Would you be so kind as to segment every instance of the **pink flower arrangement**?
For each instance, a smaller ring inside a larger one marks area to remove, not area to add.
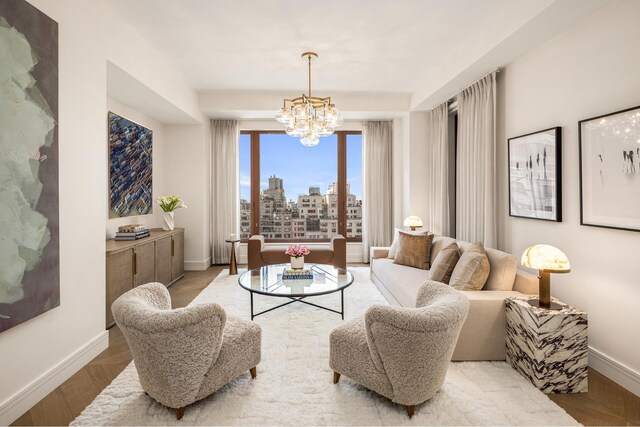
[[[290,256],[297,258],[302,257],[307,255],[311,252],[310,251],[306,246],[300,245],[290,245],[286,251],[285,253]]]

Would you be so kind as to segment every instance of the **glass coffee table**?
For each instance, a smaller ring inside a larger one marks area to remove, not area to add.
[[[283,280],[282,275],[285,270],[290,268],[290,264],[277,264],[260,267],[243,273],[238,280],[239,285],[250,293],[251,303],[251,320],[255,317],[296,302],[299,302],[339,314],[344,318],[344,289],[353,283],[354,277],[349,271],[329,265],[319,264],[305,264],[305,270],[309,270],[313,275],[313,279],[287,279]],[[253,299],[254,293],[269,296],[290,299],[290,301],[254,314],[254,306]],[[341,307],[339,311],[303,300],[309,297],[330,294],[330,293],[341,292]]]

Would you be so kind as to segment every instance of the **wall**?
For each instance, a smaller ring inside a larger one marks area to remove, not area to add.
[[[205,119],[203,125],[165,125],[165,131],[164,162],[163,167],[164,173],[163,184],[167,194],[180,194],[188,208],[176,211],[175,218],[176,227],[185,227],[185,270],[204,270],[211,265],[211,259],[209,243],[209,226],[210,184],[209,175],[210,153],[210,134],[209,121]]]
[[[73,372],[79,349],[94,355],[106,347],[104,292],[105,273],[104,250],[105,214],[107,207],[105,193],[107,171],[105,134],[107,130],[105,116],[106,102],[104,57],[99,53],[105,49],[104,40],[99,37],[101,24],[85,18],[99,13],[100,7],[76,1],[73,7],[65,7],[61,2],[31,1],[34,5],[59,23],[59,112],[60,270],[61,302],[59,307],[0,334],[0,352],[2,360],[0,367],[0,424],[9,423],[50,391],[45,387],[39,388],[34,384],[47,382],[46,374],[62,378]]]
[[[129,224],[140,224],[144,225],[148,228],[156,228],[162,226],[162,209],[155,204],[155,200],[161,195],[173,194],[167,193],[164,189],[165,174],[164,153],[165,140],[163,124],[132,108],[107,97],[107,110],[115,113],[150,129],[153,131],[153,146],[152,150],[153,166],[153,171],[152,175],[153,181],[152,199],[153,201],[152,213],[147,215],[122,218],[109,219],[109,204],[108,181],[106,189],[107,207],[106,215],[107,221],[106,234],[106,238],[113,238],[117,230],[118,226]]]
[[[548,243],[561,248],[568,256],[573,267],[570,274],[552,276],[552,294],[564,301],[587,311],[589,316],[590,364],[635,393],[640,395],[640,312],[638,305],[640,294],[638,251],[640,247],[640,233],[580,226],[578,127],[579,120],[640,105],[640,56],[636,45],[640,37],[640,1],[620,1],[602,9],[542,46],[506,67],[499,77],[499,154],[498,165],[500,213],[499,243],[502,248],[517,255],[533,243]],[[563,126],[563,223],[556,223],[508,217],[507,158],[507,138],[554,126]]]
[[[0,425],[9,424],[68,378],[108,346],[108,333],[104,330],[105,314],[105,231],[107,227],[107,96],[107,60],[111,60],[143,82],[154,92],[186,111],[198,111],[196,93],[186,87],[180,76],[168,68],[166,59],[135,35],[135,31],[120,20],[106,0],[28,0],[35,6],[59,23],[59,100],[60,276],[61,298],[60,306],[0,334]]]

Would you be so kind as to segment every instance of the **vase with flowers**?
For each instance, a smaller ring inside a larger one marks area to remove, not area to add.
[[[290,245],[285,253],[290,256],[291,266],[292,269],[304,269],[304,256],[309,255],[310,251],[306,246],[300,245]]]
[[[162,208],[163,212],[163,230],[168,231],[173,230],[175,226],[174,217],[174,211],[180,208],[188,208],[184,202],[179,195],[171,195],[169,196],[160,196],[157,200],[157,204]]]

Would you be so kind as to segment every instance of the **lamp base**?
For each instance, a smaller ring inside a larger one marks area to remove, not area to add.
[[[564,306],[551,301],[548,305],[543,303],[538,299],[531,299],[527,302],[532,306],[550,310],[561,310]]]

